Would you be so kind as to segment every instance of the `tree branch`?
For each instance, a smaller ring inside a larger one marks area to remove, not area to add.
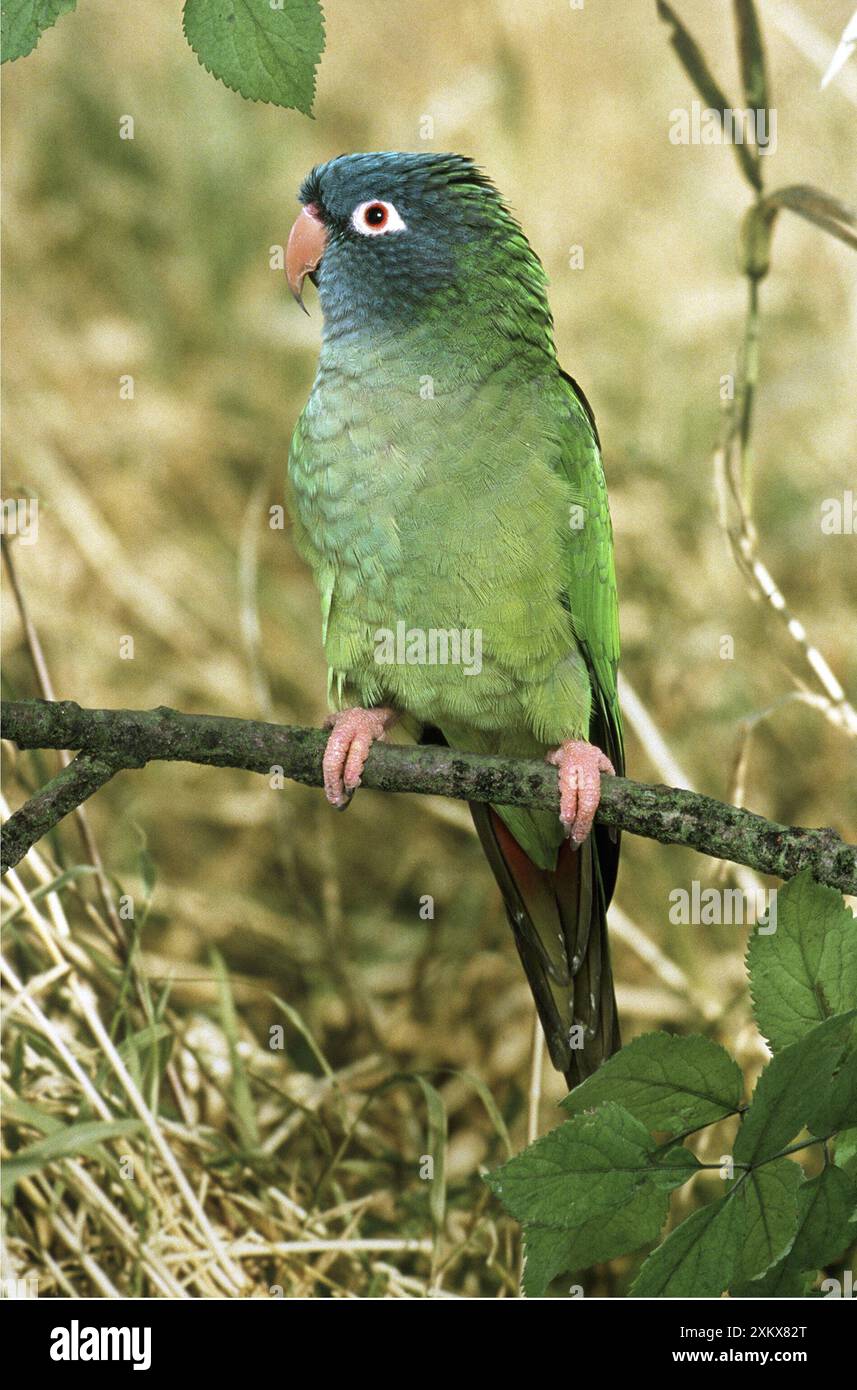
[[[313,786],[322,785],[322,755],[328,737],[326,731],[216,716],[183,714],[162,706],[151,711],[84,709],[72,701],[33,701],[3,702],[3,736],[22,748],[81,750],[82,755],[11,817],[4,828],[3,871],[17,862],[36,840],[121,768],[141,768],[149,761],[164,760],[233,767],[270,775],[277,769],[288,778]],[[785,879],[808,867],[817,881],[848,893],[857,893],[857,847],[844,843],[834,830],[782,826],[747,811],[689,791],[604,776],[598,822],[668,844],[678,844]],[[364,770],[363,785],[380,790],[438,794],[498,805],[522,805],[559,810],[556,770],[538,761],[461,753],[447,748],[378,744],[374,744]]]
[[[4,826],[0,848],[0,874],[17,864],[30,848],[68,814],[74,811],[111,778],[123,766],[111,758],[81,752],[17,811],[11,816]]]

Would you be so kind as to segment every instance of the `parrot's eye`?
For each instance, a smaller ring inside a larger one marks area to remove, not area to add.
[[[354,211],[351,219],[353,228],[362,235],[380,235],[388,232],[406,230],[406,225],[393,204],[376,199],[359,204]]]

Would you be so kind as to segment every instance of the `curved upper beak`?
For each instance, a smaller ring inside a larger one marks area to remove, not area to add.
[[[286,249],[286,276],[291,293],[304,312],[308,313],[302,298],[302,286],[307,275],[315,271],[321,261],[326,245],[326,230],[314,204],[305,205],[291,228]]]

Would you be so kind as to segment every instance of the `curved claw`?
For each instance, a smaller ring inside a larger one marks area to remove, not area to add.
[[[388,728],[394,723],[397,716],[394,710],[388,708],[366,709],[355,707],[328,716],[325,722],[332,729],[323,758],[323,773],[325,794],[331,805],[340,810],[347,809],[354,792],[360,784],[364,766],[373,742],[384,739]]]
[[[571,842],[577,845],[582,844],[590,833],[600,800],[600,776],[602,772],[615,776],[615,769],[604,753],[595,746],[581,740],[567,740],[546,756],[546,761],[559,768],[560,819]]]

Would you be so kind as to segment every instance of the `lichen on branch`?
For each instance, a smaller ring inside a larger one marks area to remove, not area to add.
[[[30,700],[2,702],[3,736],[22,749],[64,749],[81,755],[10,817],[3,831],[2,871],[16,864],[36,840],[120,770],[144,767],[149,761],[182,761],[269,774],[277,768],[288,778],[313,786],[322,786],[322,757],[328,734],[323,730],[209,715],[189,715],[162,706],[152,710],[86,709],[74,702]],[[687,790],[603,776],[598,822],[666,844],[677,844],[784,879],[808,868],[817,881],[848,893],[857,893],[857,848],[843,841],[835,830],[783,826],[745,810]],[[388,792],[406,791],[502,805],[521,805],[559,810],[556,771],[547,764],[527,759],[462,753],[445,747],[374,744],[362,775],[362,786]]]

